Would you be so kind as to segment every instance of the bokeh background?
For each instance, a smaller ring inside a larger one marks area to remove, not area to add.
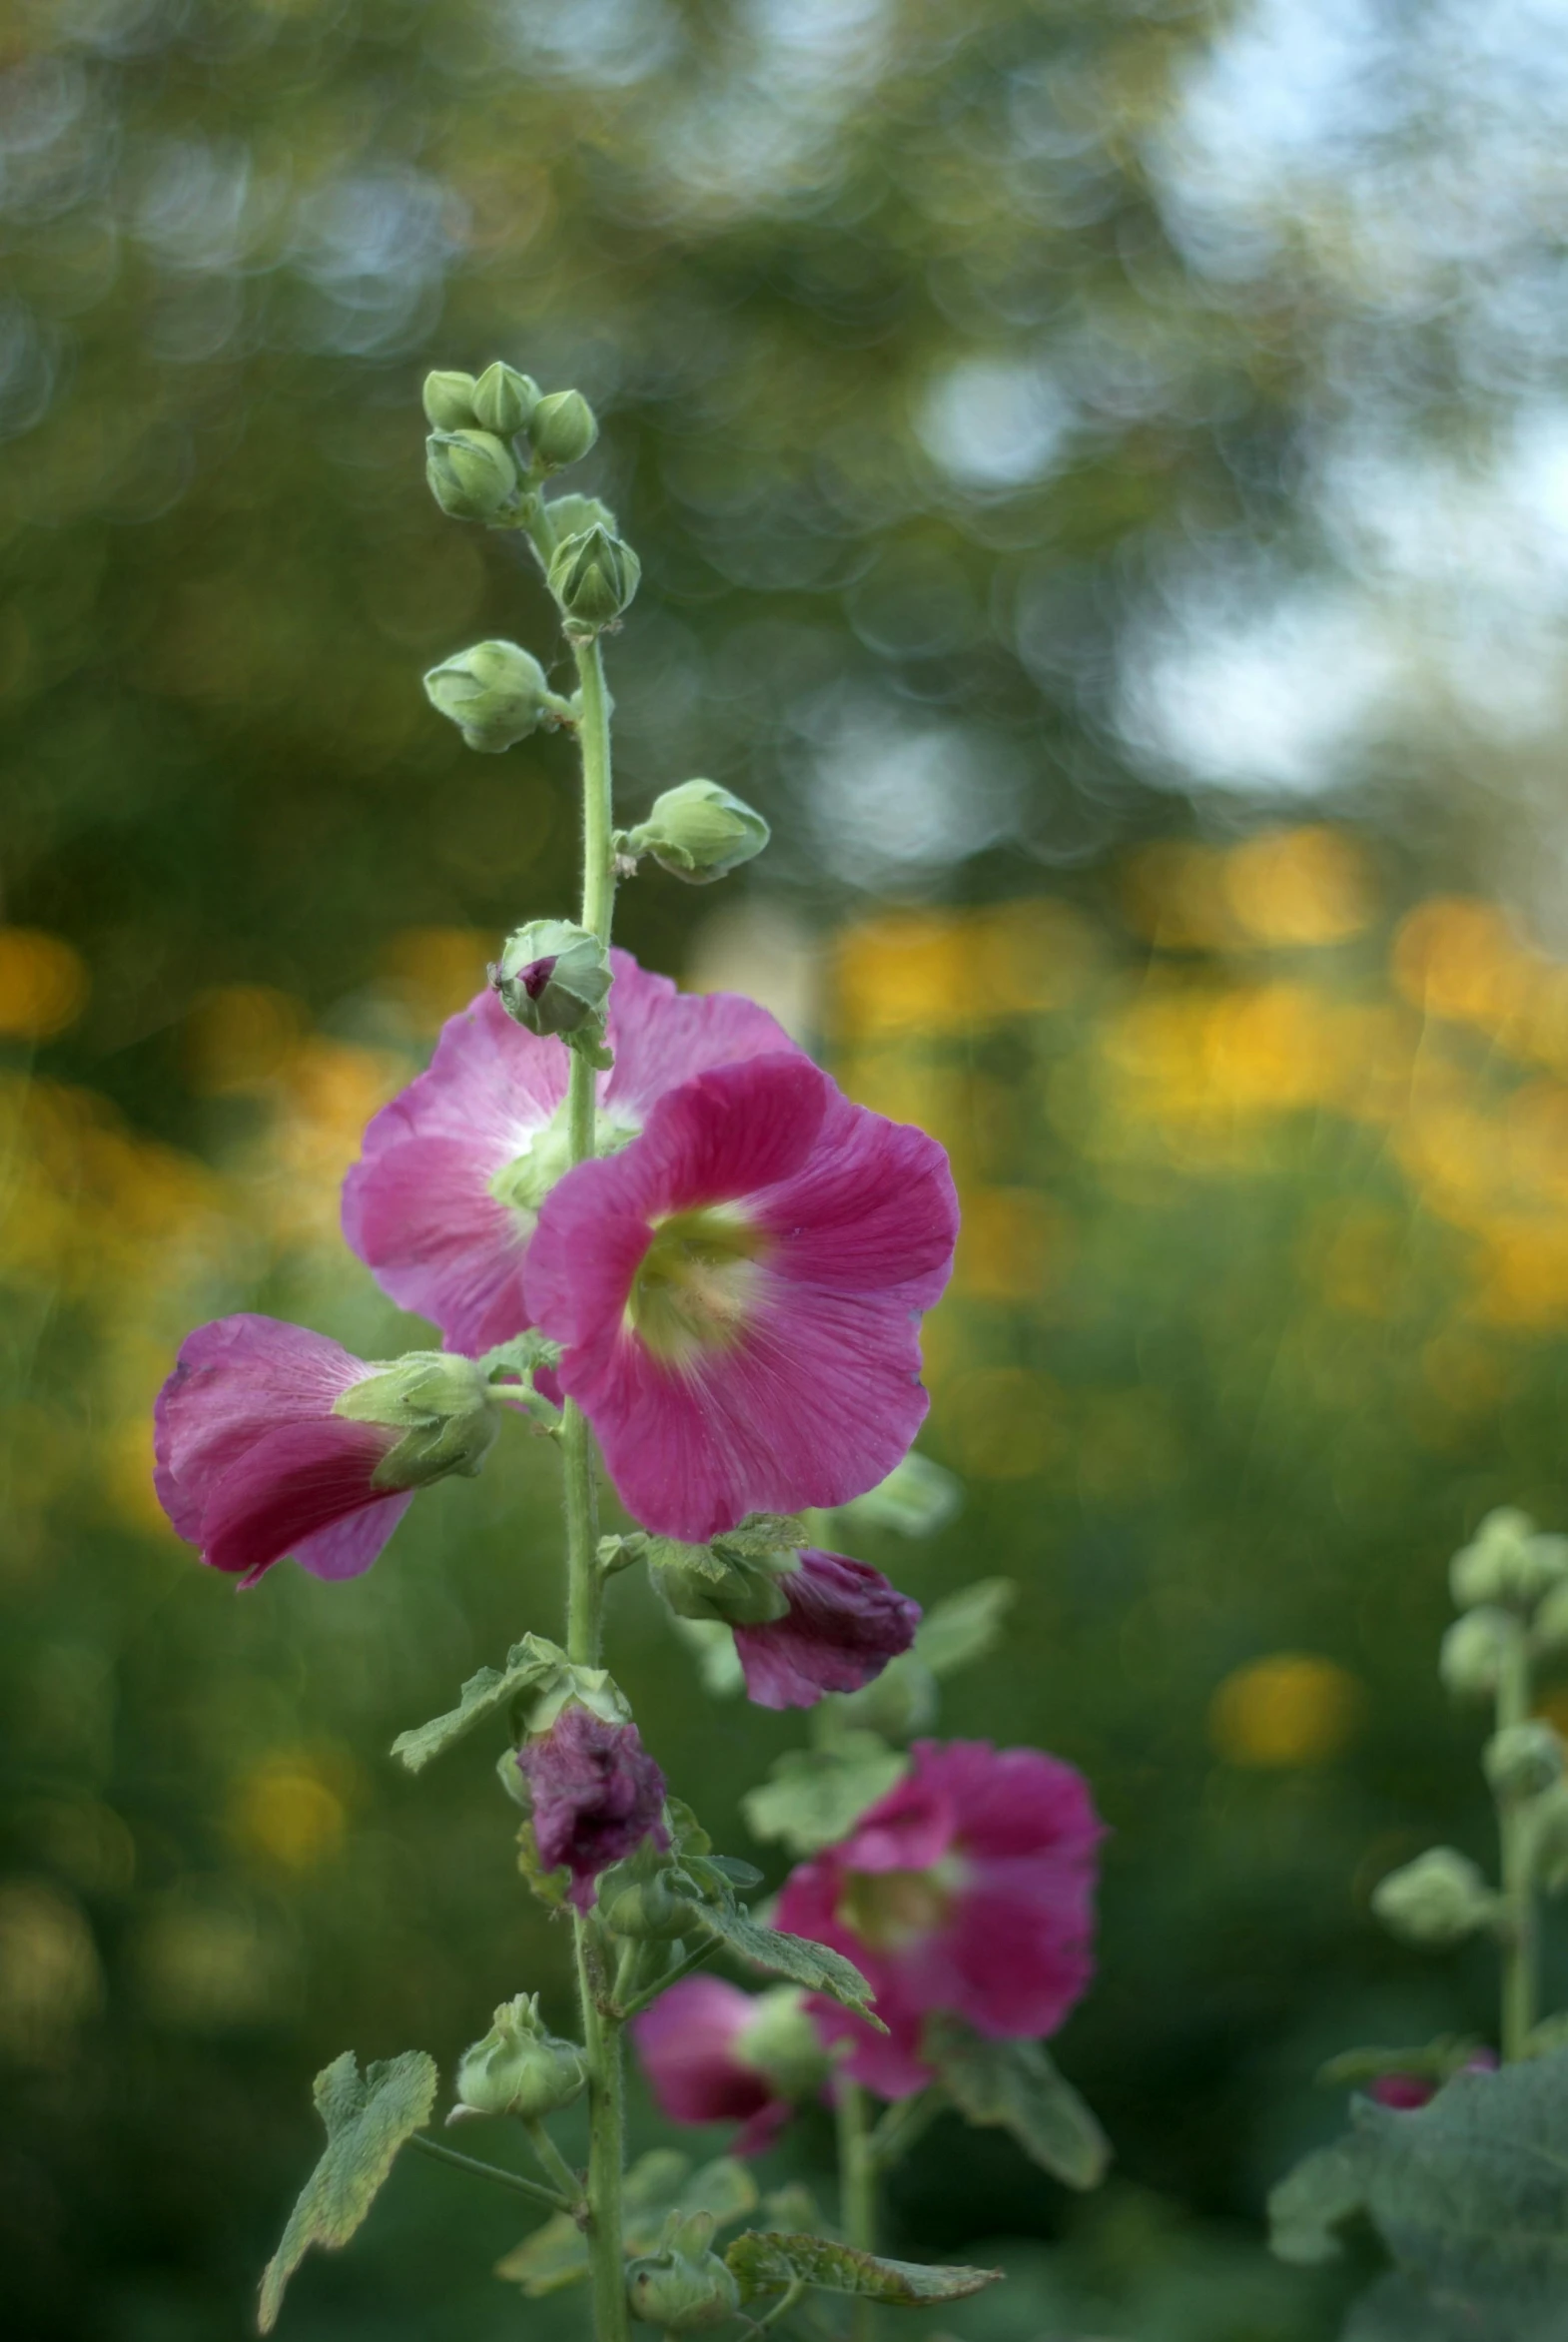
[[[570,903],[573,780],[558,740],[481,762],[424,705],[420,668],[485,632],[561,657],[541,591],[511,541],[443,520],[421,484],[420,374],[504,358],[595,400],[605,431],[579,482],[617,505],[645,579],[613,658],[622,813],[703,772],[766,807],[776,846],[744,879],[699,896],[655,875],[625,892],[623,938],[688,983],[759,992],[874,1106],[928,1124],[952,1150],[968,1216],[955,1287],[930,1324],[931,1451],[965,1479],[965,1512],[928,1545],[858,1544],[921,1597],[1002,1572],[1021,1593],[1002,1653],[949,1688],[944,1729],[1039,1742],[1087,1768],[1110,1824],[1100,1984],[1059,2045],[1117,2142],[1113,2184],[1078,2204],[989,2135],[930,2134],[892,2190],[895,2245],[1010,2260],[1018,2281],[949,2322],[973,2337],[1112,2335],[1136,2342],[1316,2342],[1341,2291],[1268,2263],[1256,2218],[1268,2182],[1339,2115],[1312,2073],[1338,2047],[1491,2026],[1485,1955],[1419,1960],[1372,1929],[1369,1885],[1436,1836],[1487,1855],[1475,1728],[1435,1687],[1446,1555],[1496,1501],[1568,1525],[1561,1480],[1568,1289],[1568,993],[1562,728],[1568,692],[1568,55],[1552,0],[15,0],[0,31],[0,1112],[7,1862],[0,1904],[4,2291],[37,2342],[225,2342],[250,2330],[253,2281],[317,2147],[308,2080],[337,2051],[455,2050],[524,1985],[561,2004],[561,1948],[512,1871],[513,1821],[476,1746],[411,1784],[382,1752],[559,1602],[550,1458],[525,1441],[421,1502],[375,1573],[345,1590],[284,1567],[244,1598],[196,1567],[150,1494],[148,1407],[186,1328],[236,1305],[302,1317],[375,1356],[416,1338],[339,1245],[336,1190],[367,1116],[417,1067],[511,922]],[[285,2316],[298,2341],[575,2333],[580,2303],[525,2305],[488,2273],[519,2230],[508,2202],[425,2166],[399,2171],[354,2249],[301,2274]],[[611,1652],[675,1786],[745,1855],[739,1793],[802,1725],[704,1701],[681,1647],[631,1587]],[[775,2166],[811,2173],[827,2142],[810,2117]]]

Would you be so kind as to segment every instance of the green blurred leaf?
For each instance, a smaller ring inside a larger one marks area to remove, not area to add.
[[[458,1706],[420,1726],[400,1733],[391,1751],[412,1773],[417,1773],[475,1726],[506,1707],[511,1700],[543,1681],[553,1669],[565,1663],[565,1653],[546,1639],[530,1634],[509,1649],[503,1669],[482,1668],[462,1685]]]
[[[882,2258],[813,2234],[746,2231],[732,2242],[724,2256],[740,2287],[743,2303],[798,2282],[822,2290],[868,2298],[885,2304],[911,2307],[964,2298],[1001,2278],[1001,2270],[970,2267],[914,2264]]]
[[[1336,2230],[1365,2207],[1364,2160],[1359,2141],[1349,2138],[1309,2153],[1268,2192],[1269,2245],[1277,2257],[1296,2265],[1310,2266],[1339,2257],[1343,2248]]]
[[[802,1938],[766,1927],[741,1910],[707,1906],[701,1909],[700,1918],[727,1948],[743,1958],[811,1990],[826,1993],[885,2031],[871,2007],[872,1987],[858,1968],[840,1953]]]
[[[258,2322],[264,2335],[274,2327],[289,2279],[313,2244],[334,2250],[346,2244],[361,2225],[404,2142],[427,2123],[434,2101],[438,2077],[434,2060],[424,2051],[407,2051],[390,2061],[372,2063],[362,2080],[354,2053],[348,2050],[317,2075],[312,2091],[330,2142],[292,2211],[281,2242],[263,2275]]]
[[[1011,1579],[996,1577],[977,1581],[930,1606],[922,1620],[913,1645],[915,1655],[939,1678],[985,1659],[997,1647],[1006,1615],[1017,1600],[1018,1588]]]
[[[780,1842],[796,1857],[806,1857],[845,1837],[861,1816],[908,1773],[909,1757],[890,1748],[873,1732],[848,1733],[828,1747],[788,1751],[770,1766],[768,1781],[742,1797],[740,1811],[756,1838]]]
[[[1368,2046],[1342,2052],[1320,2066],[1315,2078],[1320,2085],[1328,2087],[1356,2087],[1389,2075],[1412,2076],[1439,2085],[1470,2062],[1484,2046],[1478,2037],[1444,2036],[1419,2046],[1403,2049]]]
[[[974,2124],[1007,2128],[1036,2162],[1069,2185],[1082,2190],[1100,2185],[1110,2161],[1111,2147],[1093,2111],[1060,2072],[1040,2041],[988,2040],[954,2017],[942,2016],[929,2021],[923,2044],[954,2104]]]
[[[669,2214],[709,2213],[719,2229],[755,2210],[759,2199],[755,2179],[747,2166],[734,2157],[719,2157],[693,2172],[689,2155],[662,2148],[643,2155],[626,2173],[623,2196],[625,2253],[629,2257],[654,2252]],[[539,2299],[585,2278],[589,2270],[585,2235],[568,2213],[552,2215],[495,2266],[495,2276],[519,2284],[526,2297]]]

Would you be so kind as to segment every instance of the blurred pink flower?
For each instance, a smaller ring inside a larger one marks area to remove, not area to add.
[[[630,1854],[650,1835],[661,1849],[670,1844],[663,1818],[665,1783],[659,1767],[643,1747],[635,1724],[611,1724],[578,1703],[566,1706],[547,1731],[518,1750],[517,1762],[531,1792],[533,1828],[541,1865],[546,1872],[565,1866],[572,1875],[568,1899],[581,1911],[591,1907],[596,1897],[596,1880],[603,1871]]]
[[[565,1345],[558,1381],[588,1415],[623,1503],[649,1530],[700,1543],[756,1512],[839,1505],[875,1485],[903,1458],[925,1414],[917,1320],[947,1283],[959,1213],[945,1152],[925,1134],[854,1106],[803,1056],[763,1055],[701,1074],[659,1100],[642,1134],[621,1153],[574,1169],[546,1197],[526,1262],[527,1305],[543,1333]]]
[[[790,1609],[777,1620],[734,1627],[734,1639],[751,1701],[772,1709],[811,1706],[826,1694],[857,1691],[878,1676],[890,1660],[910,1648],[921,1616],[920,1605],[899,1592],[880,1572],[857,1559],[808,1548],[796,1556],[797,1567],[777,1580]]]
[[[1384,2073],[1371,2082],[1368,2094],[1375,2102],[1391,2110],[1414,2111],[1430,2102],[1441,2085],[1429,2076],[1412,2073]],[[1489,2050],[1480,2050],[1458,2070],[1469,2073],[1490,2073],[1497,2069],[1497,2056]]]
[[[780,1896],[775,1925],[838,1950],[855,1961],[873,1985],[876,2012],[889,2029],[883,2036],[833,2001],[817,1996],[809,2005],[824,2039],[851,2042],[846,2071],[887,2098],[911,2096],[932,2078],[920,2054],[923,2021],[934,2012],[952,2012],[989,2037],[1041,2037],[1057,2029],[1092,1977],[1093,1904],[1102,1831],[1085,1779],[1073,1768],[1035,1749],[997,1750],[987,1742],[915,1742],[911,1774],[867,1812],[847,1840],[795,1869]]]
[[[757,2001],[750,1993],[710,1975],[694,1975],[677,1982],[632,2023],[632,2033],[656,2100],[668,2119],[689,2125],[736,2120],[743,2125],[729,2150],[743,2156],[762,2152],[790,2116],[793,2106],[770,2076],[743,2056],[744,2035],[757,2014]]]
[[[430,1067],[373,1119],[343,1191],[345,1239],[392,1299],[436,1323],[447,1346],[476,1355],[515,1336],[530,1323],[523,1295],[523,1266],[541,1200],[566,1168],[564,1113],[570,1056],[562,1041],[531,1035],[507,1016],[490,989],[445,1024]],[[663,1093],[709,1067],[794,1046],[767,1011],[736,995],[680,996],[667,978],[644,972],[628,954],[613,950],[607,1038],[616,1062],[597,1082],[603,1136],[613,1145],[634,1137]]]

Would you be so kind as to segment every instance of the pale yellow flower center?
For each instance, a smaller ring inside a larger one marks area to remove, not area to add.
[[[714,1206],[670,1215],[656,1224],[654,1235],[635,1276],[626,1309],[626,1322],[656,1356],[677,1364],[699,1352],[730,1349],[739,1339],[755,1299],[767,1237],[731,1206]]]

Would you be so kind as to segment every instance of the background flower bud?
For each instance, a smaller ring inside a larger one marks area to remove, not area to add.
[[[422,392],[424,412],[433,429],[444,431],[454,431],[472,427],[477,419],[473,406],[474,379],[468,374],[457,372],[432,372],[425,377]]]
[[[627,2263],[627,2293],[633,2315],[641,2321],[676,2333],[700,2331],[721,2324],[735,2315],[739,2305],[738,2286],[729,2268],[710,2249],[715,2222],[712,2213],[699,2212],[686,2216],[672,2215],[657,2253]]]
[[[538,661],[523,648],[504,640],[488,640],[456,654],[427,672],[422,683],[432,706],[459,726],[466,745],[484,753],[500,753],[536,729],[548,696],[547,679]]]
[[[797,1986],[779,1985],[757,1994],[751,2014],[735,2036],[734,2053],[741,2061],[766,2076],[785,2097],[802,2100],[821,2087],[828,2076],[829,2058],[823,2041],[807,2010],[805,1993]]]
[[[436,501],[450,517],[491,522],[510,512],[516,501],[517,479],[515,463],[502,440],[483,429],[434,430],[427,438],[426,478]]]
[[[1462,1608],[1498,1603],[1527,1608],[1568,1575],[1568,1538],[1538,1533],[1530,1517],[1512,1506],[1495,1509],[1483,1519],[1470,1542],[1452,1557],[1449,1580],[1455,1602]]]
[[[1452,1848],[1438,1847],[1382,1879],[1371,1895],[1372,1912],[1391,1934],[1413,1944],[1441,1948],[1459,1944],[1491,1919],[1497,1902],[1476,1866]]]
[[[1541,1720],[1531,1720],[1495,1733],[1482,1752],[1482,1767],[1490,1786],[1498,1796],[1512,1800],[1528,1799],[1550,1788],[1561,1779],[1563,1771],[1563,1743],[1551,1726]]]
[[[581,1033],[601,1034],[611,978],[607,955],[595,937],[570,923],[546,920],[531,922],[509,936],[490,979],[507,1015],[528,1031],[543,1036],[570,1037]]]
[[[1439,1677],[1447,1688],[1458,1697],[1485,1697],[1495,1693],[1510,1645],[1519,1632],[1518,1622],[1510,1612],[1495,1606],[1485,1606],[1465,1612],[1445,1633],[1439,1652]]]
[[[596,631],[611,624],[631,602],[640,581],[640,564],[634,552],[599,523],[560,542],[549,563],[548,586],[569,623],[579,630]]]
[[[531,379],[498,360],[484,370],[472,387],[472,405],[474,417],[483,429],[506,439],[525,428],[539,400],[538,387]]]
[[[528,2120],[540,2119],[569,2105],[585,2088],[588,2076],[583,2052],[576,2043],[549,2033],[538,2016],[537,1995],[521,1995],[495,2009],[490,2031],[461,2054],[455,2077],[457,2102],[448,2121],[468,2115],[516,2115]]]
[[[717,783],[696,778],[659,795],[646,820],[631,832],[627,845],[634,854],[650,854],[660,867],[693,884],[715,882],[762,851],[770,841],[769,825],[762,816]]]
[[[536,458],[549,469],[558,469],[580,459],[591,449],[598,435],[598,422],[587,400],[574,389],[539,397],[529,421],[529,435]]]

